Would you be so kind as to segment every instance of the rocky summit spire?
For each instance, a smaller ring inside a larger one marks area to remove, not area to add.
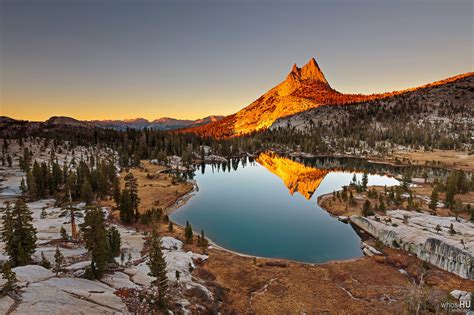
[[[323,73],[319,67],[315,59],[311,58],[309,62],[305,65],[303,67],[301,70],[301,78],[302,80],[311,79],[322,82],[323,83],[328,84],[328,83]]]
[[[286,80],[294,81],[311,80],[317,81],[325,84],[329,85],[324,75],[319,66],[314,58],[311,58],[308,63],[301,68],[297,67],[296,62],[293,66],[289,74],[288,75]]]
[[[279,94],[282,96],[289,95],[299,88],[300,88],[303,81],[310,81],[309,84],[313,84],[316,83],[320,86],[321,83],[329,88],[330,88],[329,84],[314,58],[311,58],[307,64],[300,68],[295,64],[293,65],[292,69],[283,82],[279,86]]]

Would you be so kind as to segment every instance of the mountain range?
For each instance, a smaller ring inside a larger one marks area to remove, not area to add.
[[[59,125],[83,127],[96,127],[113,129],[118,130],[126,130],[127,128],[134,129],[143,129],[145,128],[161,130],[171,130],[183,128],[187,128],[200,126],[221,120],[223,116],[212,115],[196,120],[183,120],[166,117],[160,118],[152,121],[142,118],[119,120],[98,120],[82,121],[71,117],[63,116],[54,116],[45,121],[44,123],[50,125]],[[4,116],[0,116],[0,123],[10,123],[15,121],[14,119]]]
[[[149,121],[146,119],[141,118],[124,120],[101,120],[87,121],[87,123],[99,127],[115,129],[120,130],[124,130],[128,128],[138,129],[142,129],[146,128],[164,130],[171,130],[183,128],[195,127],[204,125],[221,120],[224,116],[212,115],[200,119],[194,120],[183,120],[167,117],[156,119],[152,121]]]
[[[472,77],[473,73],[468,73],[425,85],[420,87],[386,93],[366,95],[358,94],[343,94],[332,88],[326,79],[316,60],[313,58],[300,69],[295,63],[285,80],[267,92],[252,103],[238,112],[228,116],[219,121],[206,125],[186,129],[181,132],[195,133],[204,136],[212,136],[216,138],[223,138],[237,136],[250,133],[271,127],[279,119],[291,116],[312,109],[328,105],[342,105],[358,103],[379,99],[383,99],[418,90],[449,83],[468,76]]]
[[[51,117],[45,123],[51,125],[61,125],[109,128],[118,130],[135,129],[142,129],[146,128],[164,130],[176,130],[183,133],[193,133],[203,136],[210,136],[216,138],[227,138],[251,133],[288,123],[290,118],[322,107],[352,104],[361,104],[374,101],[383,100],[389,102],[400,96],[407,96],[416,92],[422,93],[429,92],[434,87],[440,87],[447,86],[462,79],[472,77],[474,73],[470,72],[435,82],[422,86],[399,91],[368,95],[356,94],[346,94],[339,92],[332,88],[315,59],[311,58],[308,63],[300,68],[295,63],[283,82],[275,86],[249,105],[236,113],[228,116],[210,116],[195,120],[183,120],[165,117],[151,121],[141,118],[126,120],[101,120],[81,121],[70,117],[58,116]],[[0,123],[12,122],[11,118],[1,116]],[[296,120],[301,128],[301,120]]]

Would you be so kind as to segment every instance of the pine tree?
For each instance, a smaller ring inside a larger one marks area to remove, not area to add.
[[[124,189],[122,192],[120,200],[120,218],[123,223],[128,224],[132,223],[134,218],[133,212],[134,212],[130,193],[128,189]]]
[[[89,278],[94,279],[99,279],[103,276],[107,269],[110,255],[107,239],[107,231],[105,225],[103,213],[101,208],[95,207],[87,210],[84,222],[80,227],[83,234],[86,249],[88,250],[91,256],[91,264],[86,273]]]
[[[356,174],[353,174],[352,181],[351,180],[351,185],[355,185],[357,183],[357,179]]]
[[[5,209],[4,214],[4,226],[2,230],[2,241],[5,242],[5,248],[6,252],[10,257],[11,264],[14,266],[25,265],[31,261],[31,255],[35,252],[36,246],[36,230],[33,225],[31,213],[23,200],[19,199],[16,203],[12,211]]]
[[[436,188],[436,187],[432,190],[431,199],[429,204],[429,208],[434,211],[436,210],[438,202],[438,192]]]
[[[129,191],[130,195],[131,202],[132,208],[134,212],[134,221],[138,220],[139,216],[138,207],[140,202],[140,198],[138,196],[138,184],[137,180],[131,172],[126,175],[124,179],[125,183],[125,188]]]
[[[207,247],[208,243],[207,239],[206,239],[204,234],[204,230],[201,230],[201,234],[199,240],[200,240],[199,245],[203,247]]]
[[[385,202],[384,204],[383,200],[381,200],[379,206],[379,211],[383,213],[387,212],[386,211]]]
[[[159,299],[159,306],[166,306],[166,298],[168,287],[168,281],[166,273],[166,262],[163,255],[161,248],[160,239],[156,230],[153,230],[150,242],[150,245],[148,254],[149,258],[147,264],[150,270],[149,276],[157,277],[153,284],[158,285]]]
[[[455,195],[458,191],[458,180],[456,176],[456,172],[449,176],[447,180],[446,187],[445,198],[446,196],[445,202],[448,207],[452,206],[454,202],[454,197]]]
[[[5,206],[2,210],[2,224],[3,222],[0,232],[1,239],[5,244],[5,253],[9,253],[12,252],[12,248],[13,244],[10,240],[12,239],[13,233],[13,216],[11,207],[9,202],[6,202]]]
[[[349,196],[349,202],[348,200],[349,205],[354,206],[357,204],[355,200],[351,189]]]
[[[71,233],[72,240],[74,241],[78,239],[77,231],[75,210],[72,204],[72,200],[70,195],[69,197],[70,201],[68,206],[70,215]],[[67,233],[66,236],[67,238]]]
[[[40,265],[45,268],[48,269],[52,268],[51,267],[51,264],[44,255],[44,253],[42,250],[41,255],[41,260]]]
[[[364,205],[363,203],[362,215],[364,216],[368,216],[373,215],[373,212],[371,208],[371,204],[369,200],[365,200]]]
[[[409,186],[412,180],[409,172],[407,171],[403,174],[401,182],[401,186],[405,192],[409,190]]]
[[[193,232],[191,224],[187,221],[184,233],[185,231],[185,238],[187,243],[192,243],[193,239]]]
[[[119,181],[117,177],[115,177],[113,183],[113,198],[116,204],[117,208],[120,207],[121,194]]]
[[[41,198],[45,197],[45,187],[44,182],[45,184],[45,178],[43,178],[43,174],[42,169],[40,165],[36,160],[33,164],[32,172],[33,178],[35,182],[36,192],[36,198]]]
[[[114,257],[116,257],[120,255],[121,241],[121,237],[119,231],[113,226],[108,229],[107,236],[110,252],[112,261]]]
[[[32,198],[38,198],[38,192],[36,183],[36,179],[35,179],[33,174],[31,170],[27,172],[27,184],[29,193]]]
[[[107,195],[108,187],[108,183],[106,174],[102,167],[101,167],[98,172],[97,183],[97,190],[99,198],[103,198]]]
[[[192,163],[193,155],[193,151],[192,153],[193,148],[191,144],[188,144],[181,157],[182,164],[187,168],[190,167],[188,166]]]
[[[15,287],[17,280],[15,272],[11,271],[11,266],[9,262],[7,262],[3,264],[2,269],[2,278],[6,280],[6,282],[3,287],[3,292],[5,293],[10,291]]]
[[[28,189],[27,188],[24,178],[22,178],[21,181],[20,185],[20,189],[22,193],[26,193]]]
[[[64,259],[64,257],[60,250],[59,249],[58,245],[56,248],[55,257],[54,271],[56,272],[56,277],[61,270]]]
[[[367,189],[368,181],[368,174],[365,172],[364,171],[362,178],[362,189],[365,190]]]
[[[92,201],[93,197],[93,193],[91,185],[87,179],[84,179],[84,181],[81,187],[81,199],[88,205],[90,205]]]
[[[20,242],[18,245],[17,260],[17,265],[19,266],[23,266],[28,264],[30,259],[29,258],[27,254],[23,248],[23,246]]]

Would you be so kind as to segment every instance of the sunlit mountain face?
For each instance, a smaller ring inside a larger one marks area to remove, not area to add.
[[[296,191],[309,200],[317,189],[325,177],[330,171],[328,170],[313,168],[283,157],[271,152],[264,152],[259,155],[256,160],[258,163],[274,174],[281,178],[286,186],[289,190],[292,196]]]
[[[386,98],[418,90],[449,83],[465,77],[473,75],[473,73],[466,73],[422,86],[399,91],[368,95],[340,93],[331,87],[315,59],[313,58],[301,68],[295,64],[286,77],[284,81],[268,91],[252,103],[236,113],[225,117],[221,120],[202,126],[184,129],[179,132],[190,132],[205,136],[211,136],[217,138],[227,138],[242,135],[269,128],[278,119],[289,116],[325,105],[345,105],[378,99]]]

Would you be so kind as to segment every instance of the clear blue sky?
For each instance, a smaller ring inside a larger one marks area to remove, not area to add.
[[[333,88],[343,92],[369,93],[389,91],[416,86],[473,70],[473,1],[448,0],[408,1],[387,0],[305,1],[221,1],[178,0],[174,1],[106,0],[1,0],[0,5],[0,90],[1,114],[24,119],[42,120],[54,115],[67,115],[82,119],[118,119],[140,117],[153,119],[163,116],[183,118],[196,118],[212,114],[230,114],[244,107],[285,78],[293,63],[303,65],[314,55]]]

